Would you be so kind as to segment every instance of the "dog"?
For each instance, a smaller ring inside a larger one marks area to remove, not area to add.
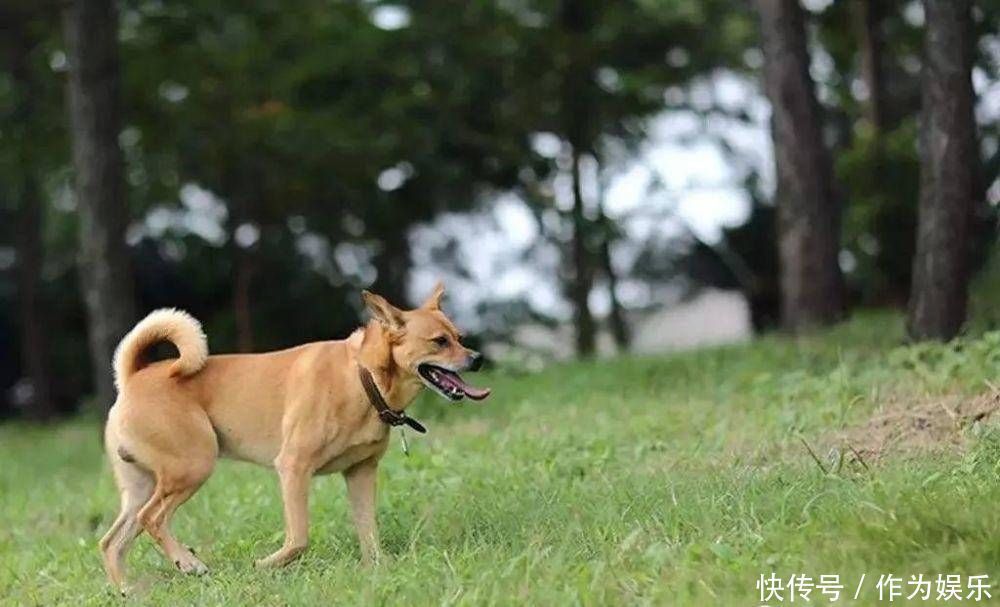
[[[264,354],[210,355],[200,324],[185,312],[173,309],[154,310],[122,339],[114,355],[113,366],[118,395],[106,421],[105,446],[120,495],[120,513],[99,544],[109,582],[125,591],[124,559],[136,537],[146,530],[180,572],[202,574],[208,570],[191,549],[178,542],[170,530],[171,517],[210,476],[220,456],[271,466],[277,473],[284,507],[285,539],[281,548],[255,563],[260,567],[280,567],[296,559],[308,546],[308,490],[312,476],[342,472],[364,564],[377,563],[380,553],[375,513],[377,466],[389,443],[390,426],[405,423],[421,431],[423,427],[403,412],[425,386],[451,401],[485,399],[491,391],[467,385],[458,372],[480,370],[483,355],[461,345],[462,335],[441,309],[444,287],[440,283],[424,304],[414,310],[400,310],[380,296],[364,290],[361,297],[372,318],[344,340],[318,342]],[[170,341],[178,350],[179,358],[146,364],[143,352],[157,342]]]

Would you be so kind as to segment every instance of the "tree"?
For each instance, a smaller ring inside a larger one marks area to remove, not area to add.
[[[533,123],[532,131],[556,137],[562,144],[562,152],[548,155],[549,166],[532,158],[519,173],[523,196],[539,219],[546,216],[545,236],[553,240],[561,252],[563,290],[572,307],[578,355],[586,356],[593,352],[597,326],[588,302],[596,281],[603,276],[609,288],[616,284],[609,240],[616,232],[611,218],[604,213],[600,185],[597,196],[588,196],[594,172],[598,182],[614,168],[615,156],[640,154],[650,118],[664,110],[664,90],[671,86],[681,87],[715,69],[735,65],[753,34],[742,8],[715,1],[673,3],[566,1],[526,3],[526,14],[516,66],[519,80],[518,91],[533,101],[525,106],[525,120]],[[620,347],[628,341],[624,310],[614,297],[608,321]],[[554,180],[563,178],[568,199],[563,206],[555,205]],[[703,33],[709,27],[723,33],[708,43]]]
[[[828,4],[816,17],[817,38],[834,66],[817,84],[825,92],[823,110],[827,120],[827,142],[834,158],[835,178],[848,204],[843,212],[841,245],[851,263],[844,274],[849,297],[867,306],[904,306],[909,295],[913,253],[915,246],[918,168],[915,115],[919,112],[919,76],[913,73],[913,64],[919,64],[921,29],[907,16],[906,3],[899,0],[860,0]],[[863,84],[864,95],[859,95],[858,84]]]
[[[781,265],[782,315],[784,328],[796,332],[831,323],[841,318],[844,308],[842,279],[838,263],[841,214],[833,183],[831,161],[823,141],[821,117],[808,69],[810,63],[807,46],[803,11],[797,0],[758,0],[764,61],[765,91],[772,105],[772,126],[778,182],[777,191],[779,253]]]
[[[65,9],[63,23],[69,68],[68,91],[73,163],[76,171],[76,202],[79,213],[80,281],[87,312],[89,340],[96,394],[100,407],[109,408],[114,400],[111,361],[115,347],[134,321],[133,281],[124,234],[127,218],[121,155],[118,142],[121,121],[120,117],[118,43],[118,20],[114,0],[72,0]]]
[[[966,318],[969,274],[969,243],[975,200],[979,195],[977,177],[979,162],[974,114],[974,94],[971,81],[972,55],[972,22],[970,0],[923,0],[926,24],[923,75],[923,121],[921,133],[921,164],[920,195],[916,253],[913,264],[913,283],[909,307],[908,332],[913,339],[950,339],[957,334]]]
[[[584,155],[593,152],[595,142],[590,120],[593,112],[592,89],[587,83],[592,77],[587,48],[594,24],[594,8],[589,1],[563,0],[559,8],[558,22],[565,35],[566,64],[562,72],[562,81],[559,93],[562,107],[560,131],[568,142],[570,162],[572,202],[572,236],[571,247],[572,277],[567,292],[573,304],[577,354],[584,357],[593,355],[596,343],[596,329],[589,303],[589,296],[593,287],[594,253],[589,246],[589,230],[581,184],[581,160]]]
[[[623,306],[617,293],[619,278],[618,273],[614,267],[612,256],[612,244],[620,235],[620,231],[605,211],[605,196],[606,188],[603,179],[600,179],[600,185],[597,227],[600,231],[599,236],[598,254],[599,266],[607,283],[610,305],[608,316],[609,326],[612,336],[619,351],[623,352],[628,350],[631,343],[631,335]]]
[[[7,131],[16,142],[15,179],[15,248],[18,262],[16,276],[22,365],[32,388],[26,416],[36,420],[49,420],[55,413],[46,333],[43,321],[44,311],[41,304],[41,271],[43,259],[42,222],[44,202],[40,184],[40,163],[37,157],[39,133],[32,128],[38,125],[37,111],[39,88],[32,64],[32,55],[40,45],[39,11],[11,7],[0,13],[0,18],[10,25],[3,49],[5,67],[11,75],[15,90],[15,102]]]

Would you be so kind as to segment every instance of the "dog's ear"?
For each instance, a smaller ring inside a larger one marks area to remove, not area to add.
[[[383,326],[391,331],[400,331],[403,327],[404,322],[402,311],[390,304],[386,299],[379,295],[364,290],[362,293],[362,298],[367,308],[372,314],[374,318],[380,322]]]
[[[445,289],[443,282],[438,281],[432,293],[421,307],[431,310],[439,310],[442,297],[443,297]]]

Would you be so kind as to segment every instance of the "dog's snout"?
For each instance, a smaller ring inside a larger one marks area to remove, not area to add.
[[[470,351],[469,358],[468,366],[469,370],[474,371],[478,371],[482,367],[483,361],[483,356],[481,353],[474,351]]]

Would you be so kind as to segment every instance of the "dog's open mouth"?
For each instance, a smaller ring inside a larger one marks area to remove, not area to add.
[[[447,398],[454,401],[458,401],[465,397],[475,400],[485,399],[491,393],[489,388],[477,388],[466,383],[456,372],[428,363],[418,365],[418,372],[428,385]]]

